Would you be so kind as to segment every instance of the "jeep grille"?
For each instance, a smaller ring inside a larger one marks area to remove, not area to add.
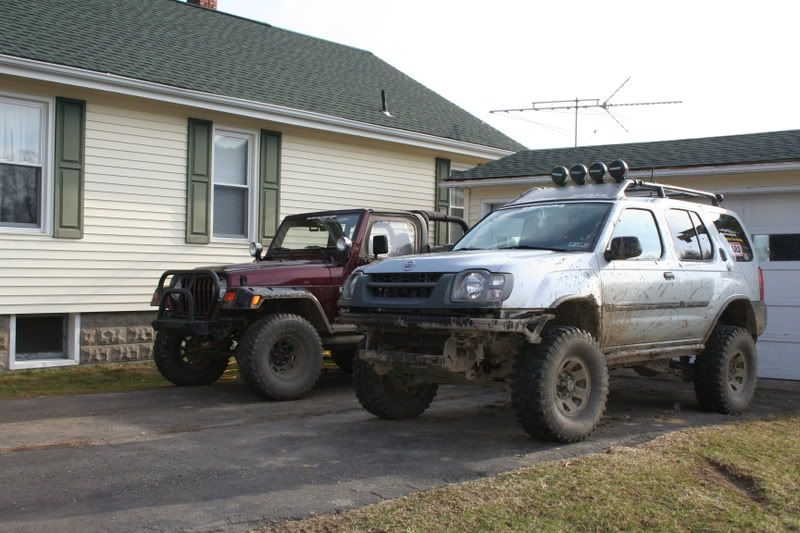
[[[394,273],[390,274],[372,274],[367,285],[372,295],[376,297],[389,298],[429,298],[441,275],[440,273]]]
[[[213,273],[191,271],[174,274],[168,287],[184,289],[190,293],[192,297],[193,309],[195,318],[206,318],[210,315],[218,297],[214,290],[217,285],[212,277]],[[179,319],[190,319],[191,312],[183,293],[173,292],[164,299],[164,309],[170,318]]]

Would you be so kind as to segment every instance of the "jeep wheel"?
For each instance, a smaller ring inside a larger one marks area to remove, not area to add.
[[[229,359],[226,355],[203,347],[193,347],[192,338],[158,332],[154,342],[153,357],[158,370],[163,377],[174,384],[180,386],[192,386],[209,385],[217,381],[227,368]]]
[[[755,391],[757,379],[757,357],[754,339],[745,329],[729,326],[718,326],[712,334],[703,353],[698,356],[695,366],[695,392],[701,409],[727,414],[737,414],[747,409]]]
[[[512,387],[512,405],[519,422],[528,434],[539,439],[568,443],[582,440],[592,433],[604,413],[608,391],[608,371],[604,355],[591,335],[577,328],[560,326],[545,329],[541,343],[537,345],[528,345],[522,348],[514,364]]]
[[[389,375],[383,376],[376,373],[368,363],[356,357],[353,362],[353,383],[357,399],[365,410],[378,417],[385,419],[401,419],[419,416],[429,407],[435,396],[438,388],[438,384],[421,384],[404,387]]]
[[[243,335],[237,355],[237,360],[242,378],[251,388],[266,398],[277,400],[290,400],[297,399],[307,394],[316,384],[320,376],[322,364],[322,350],[319,335],[312,325],[301,316],[283,313],[270,315],[252,324]]]
[[[341,370],[351,375],[353,371],[353,362],[359,347],[336,347],[330,349],[332,359]]]

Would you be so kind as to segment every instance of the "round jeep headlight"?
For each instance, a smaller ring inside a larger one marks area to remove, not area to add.
[[[493,273],[483,270],[470,270],[462,272],[456,276],[451,295],[451,300],[455,302],[499,302],[505,300],[510,294],[513,283],[513,278],[512,274]]]

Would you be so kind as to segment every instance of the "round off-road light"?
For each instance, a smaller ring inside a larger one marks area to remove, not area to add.
[[[618,183],[622,182],[625,178],[628,172],[629,168],[628,164],[622,159],[618,159],[611,162],[608,167],[608,171],[612,178]]]
[[[588,172],[591,179],[597,183],[602,183],[607,172],[608,172],[608,168],[605,163],[601,162],[594,162],[589,168]]]
[[[554,183],[558,186],[564,186],[569,175],[569,170],[564,166],[556,166],[551,172],[551,177]]]
[[[263,250],[263,246],[258,242],[251,242],[249,245],[249,252],[252,257],[259,259],[261,254]]]
[[[586,165],[580,164],[576,164],[570,168],[569,173],[571,178],[577,185],[581,185],[585,184],[586,178],[588,174],[588,169]]]

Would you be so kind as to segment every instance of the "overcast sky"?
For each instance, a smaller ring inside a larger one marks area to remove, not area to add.
[[[506,115],[488,114],[489,109],[528,107],[532,101],[574,98],[605,98],[630,75],[632,80],[612,99],[612,103],[683,99],[684,104],[613,109],[628,133],[601,109],[583,111],[579,116],[578,145],[699,137],[800,128],[800,76],[798,68],[800,1],[640,1],[406,0],[219,0],[219,9],[284,28],[371,51],[384,60],[530,148],[572,146],[574,113],[566,112],[529,112]]]

